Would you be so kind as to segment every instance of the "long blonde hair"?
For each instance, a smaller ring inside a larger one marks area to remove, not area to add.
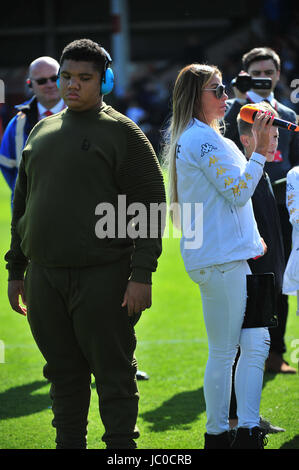
[[[204,114],[202,109],[201,102],[202,88],[209,83],[214,74],[222,76],[221,72],[216,66],[200,64],[195,63],[184,67],[179,73],[175,82],[172,101],[172,115],[168,129],[166,133],[166,140],[162,157],[163,159],[163,166],[166,166],[168,170],[168,188],[169,204],[178,203],[176,163],[176,155],[177,143],[181,135],[187,127],[191,120],[198,115],[198,109]],[[209,124],[220,134],[220,125],[218,119]]]

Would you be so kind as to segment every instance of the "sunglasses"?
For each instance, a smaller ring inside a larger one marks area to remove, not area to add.
[[[43,78],[33,79],[31,80],[37,81],[35,82],[39,85],[43,85],[47,83],[49,79],[52,82],[56,82],[58,77],[57,75],[53,75],[53,76],[47,78]]]
[[[212,91],[214,92],[217,99],[221,99],[226,92],[226,88],[223,84],[219,84],[216,88],[203,88],[202,92],[203,91]]]

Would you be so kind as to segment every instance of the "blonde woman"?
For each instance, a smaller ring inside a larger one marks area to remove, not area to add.
[[[266,328],[241,329],[246,305],[246,275],[251,273],[246,260],[265,254],[266,247],[259,234],[252,210],[251,197],[263,172],[269,143],[269,133],[274,120],[259,111],[253,125],[255,140],[255,151],[248,163],[245,157],[233,142],[221,135],[219,121],[224,116],[227,97],[220,70],[214,66],[191,64],[181,70],[175,83],[173,94],[173,112],[169,130],[169,143],[165,155],[169,168],[169,191],[170,203],[178,203],[181,210],[182,229],[181,252],[186,269],[192,280],[199,285],[209,346],[209,353],[204,380],[207,420],[204,447],[208,449],[230,448],[230,441],[228,417],[231,389],[232,367],[239,344],[241,349],[235,380],[239,426],[232,448],[263,448],[263,434],[259,427],[259,406],[262,387],[264,363],[269,351],[269,334]],[[200,201],[203,205],[203,240],[200,247],[190,248],[187,242],[190,234],[196,225],[196,211],[189,207]],[[183,212],[188,210],[191,215],[189,225]]]

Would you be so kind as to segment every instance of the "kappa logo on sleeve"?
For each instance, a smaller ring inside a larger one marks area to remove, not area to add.
[[[204,155],[209,153],[213,151],[213,150],[217,150],[217,148],[212,145],[208,143],[206,143],[201,145],[201,157],[205,156]]]

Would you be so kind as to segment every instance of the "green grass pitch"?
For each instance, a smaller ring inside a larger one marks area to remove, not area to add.
[[[202,314],[199,289],[186,275],[179,251],[179,239],[172,236],[164,239],[164,248],[157,271],[153,277],[153,304],[150,310],[145,311],[136,327],[138,342],[136,353],[140,370],[146,371],[150,375],[150,380],[138,382],[140,397],[138,425],[141,435],[138,441],[138,449],[202,449],[206,418],[203,391],[203,376],[208,353],[207,340]],[[3,257],[9,246],[10,232],[10,194],[1,176],[0,181],[0,252],[2,261],[0,267],[0,449],[55,449],[55,432],[51,425],[52,414],[49,396],[49,385],[42,375],[43,360],[32,338],[26,318],[12,311],[7,300],[7,274]],[[274,424],[285,428],[286,432],[270,436],[266,449],[299,449],[299,391],[298,374],[289,376],[265,374],[260,413]],[[296,315],[295,298],[289,297],[290,306],[286,337],[287,351],[285,358],[293,367],[298,367],[299,347],[299,319]],[[103,449],[105,445],[101,441],[103,429],[99,416],[96,392],[93,384],[89,422],[88,449]]]

